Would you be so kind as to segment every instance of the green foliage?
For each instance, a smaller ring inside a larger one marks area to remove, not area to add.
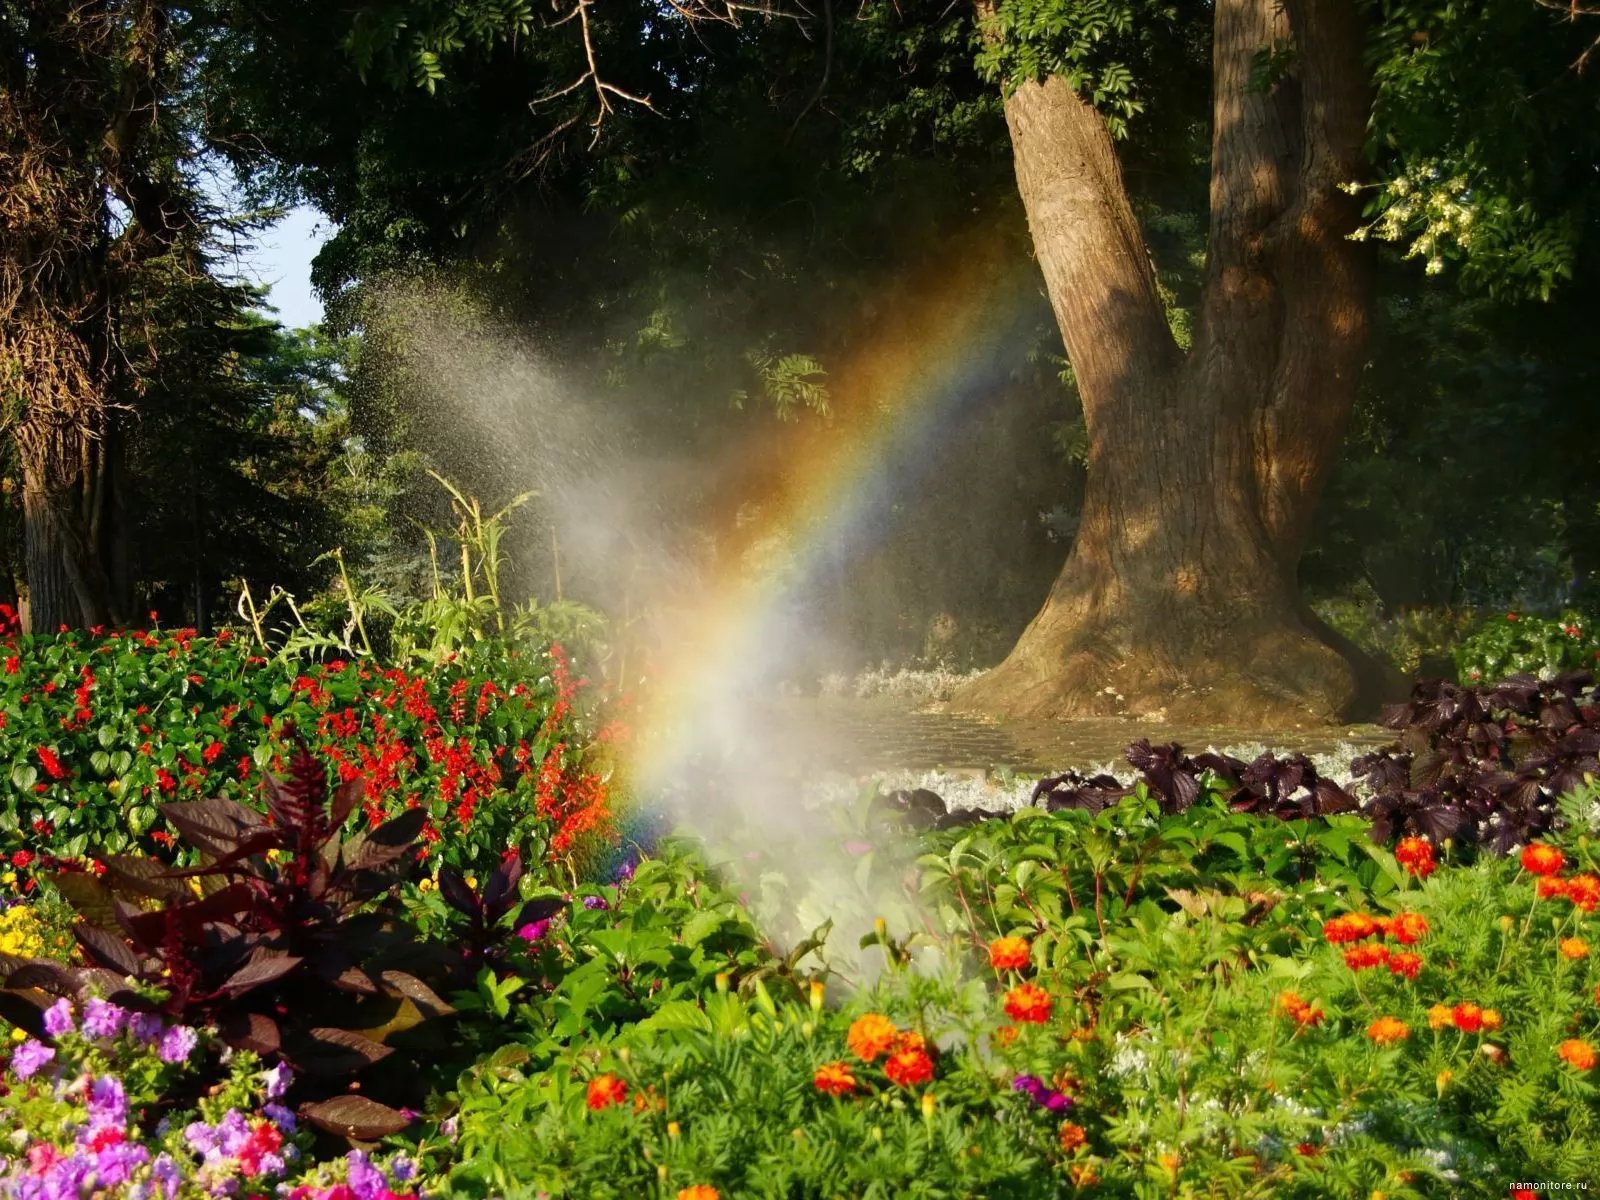
[[[1311,607],[1318,617],[1369,654],[1388,663],[1409,677],[1446,674],[1452,669],[1451,654],[1463,637],[1479,624],[1476,610],[1444,607],[1416,607],[1385,613],[1370,586],[1355,586],[1345,595],[1311,602]]]
[[[1025,81],[1042,82],[1046,76],[1057,75],[1104,116],[1114,137],[1127,136],[1129,122],[1142,111],[1135,72],[1148,44],[1148,25],[1178,22],[1177,6],[1146,0],[1003,0],[994,7],[993,16],[981,26],[977,66],[985,78],[1002,84],[1008,94]]]
[[[1594,667],[1600,659],[1600,638],[1596,637],[1593,621],[1574,610],[1565,610],[1557,618],[1512,612],[1490,620],[1455,647],[1454,656],[1461,683],[1470,685],[1494,683],[1512,674],[1527,673],[1547,680],[1568,671]]]
[[[1514,0],[1440,6],[1423,0],[1374,0],[1370,56],[1376,88],[1372,126],[1372,152],[1382,177],[1372,197],[1370,233],[1405,246],[1405,257],[1422,259],[1431,275],[1456,262],[1466,283],[1488,292],[1548,297],[1559,283],[1573,278],[1600,201],[1592,169],[1600,144],[1600,85],[1576,64],[1594,36],[1559,7]]]

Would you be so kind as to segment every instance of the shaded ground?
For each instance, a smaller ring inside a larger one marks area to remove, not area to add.
[[[797,697],[759,701],[763,726],[784,730],[784,736],[772,752],[785,760],[769,764],[780,773],[800,773],[821,768],[854,776],[877,771],[940,768],[964,773],[1004,767],[1023,774],[1040,774],[1121,761],[1123,747],[1143,736],[1155,743],[1177,741],[1189,751],[1258,744],[1282,753],[1332,754],[1345,745],[1361,751],[1393,740],[1393,734],[1373,725],[1271,730],[1188,726],[1117,719],[1097,719],[1070,721],[995,721],[941,711],[936,706],[889,698],[862,699]]]

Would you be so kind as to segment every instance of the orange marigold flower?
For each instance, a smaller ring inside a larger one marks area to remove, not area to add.
[[[825,1093],[837,1096],[849,1094],[858,1086],[850,1065],[842,1061],[836,1061],[823,1064],[816,1069],[814,1076],[814,1084],[817,1089]]]
[[[588,1082],[586,1099],[587,1107],[592,1111],[599,1111],[616,1104],[620,1104],[627,1096],[628,1090],[624,1081],[614,1075],[608,1073],[597,1076]]]
[[[1307,1004],[1297,993],[1286,991],[1278,994],[1276,998],[1275,1006],[1278,1012],[1284,1015],[1293,1016],[1307,1007]]]
[[[1575,875],[1566,881],[1565,896],[1585,913],[1593,913],[1600,904],[1600,877],[1588,873]]]
[[[698,1184],[680,1190],[677,1194],[677,1200],[720,1200],[720,1195],[716,1188],[710,1185]]]
[[[1579,1039],[1571,1039],[1561,1042],[1557,1048],[1558,1057],[1580,1071],[1586,1071],[1592,1069],[1600,1059],[1594,1047],[1586,1041]]]
[[[891,1050],[900,1037],[900,1030],[887,1018],[877,1013],[869,1013],[857,1019],[850,1027],[846,1039],[849,1049],[862,1060],[870,1063]]]
[[[994,1035],[995,1042],[1002,1047],[1008,1047],[1015,1041],[1021,1031],[1015,1025],[1003,1025],[996,1028]]]
[[[1004,936],[991,941],[988,948],[991,965],[995,970],[1021,970],[1028,966],[1031,960],[1031,945],[1027,939],[1015,936]]]
[[[1588,957],[1589,951],[1588,944],[1580,938],[1572,937],[1564,939],[1559,942],[1559,951],[1564,958],[1575,961]]]
[[[1406,1039],[1409,1035],[1409,1028],[1400,1020],[1391,1016],[1382,1016],[1370,1023],[1366,1031],[1368,1037],[1380,1046]]]
[[[1553,899],[1568,896],[1568,882],[1558,877],[1539,877],[1536,884],[1536,893],[1539,899]]]
[[[1565,861],[1562,851],[1558,848],[1540,843],[1533,843],[1525,847],[1521,855],[1521,866],[1531,874],[1542,876],[1555,876],[1562,868]]]
[[[1078,1188],[1092,1187],[1098,1183],[1100,1179],[1094,1163],[1073,1163],[1069,1168],[1069,1177],[1074,1186]]]
[[[1307,1004],[1304,1008],[1292,1015],[1297,1024],[1303,1028],[1310,1028],[1319,1024],[1323,1019],[1325,1014],[1323,1010]]]
[[[1503,1023],[1502,1016],[1496,1009],[1484,1009],[1482,1015],[1483,1027],[1485,1031],[1495,1031],[1500,1029]]]
[[[1390,950],[1382,944],[1369,943],[1356,946],[1344,952],[1343,958],[1347,966],[1357,971],[1385,964],[1389,960]]]
[[[1424,964],[1423,958],[1419,953],[1407,951],[1400,951],[1390,955],[1388,959],[1388,968],[1394,974],[1410,980],[1415,980]]]
[[[1059,1132],[1059,1143],[1063,1151],[1072,1153],[1086,1144],[1087,1140],[1086,1132],[1082,1126],[1069,1122],[1063,1124]]]
[[[1430,1007],[1427,1014],[1430,1028],[1437,1031],[1452,1024],[1454,1019],[1454,1012],[1448,1005],[1436,1004]]]
[[[1044,1023],[1049,1020],[1053,1006],[1053,999],[1046,990],[1032,983],[1025,983],[1005,993],[1003,1008],[1006,1013],[1014,1020],[1025,1023]]]
[[[913,1087],[927,1082],[933,1077],[934,1063],[927,1053],[919,1049],[902,1049],[891,1053],[884,1066],[885,1073],[891,1082],[901,1087]]]
[[[1325,939],[1334,944],[1360,941],[1379,931],[1379,926],[1372,917],[1359,913],[1352,913],[1330,919],[1325,923],[1323,928]]]
[[[1396,849],[1395,854],[1397,861],[1411,874],[1425,880],[1437,867],[1432,843],[1424,837],[1408,837],[1401,840]]]
[[[1389,934],[1403,945],[1413,945],[1422,939],[1431,930],[1428,921],[1422,914],[1414,912],[1403,912],[1395,916],[1390,923]]]
[[[1452,1021],[1456,1028],[1467,1033],[1475,1033],[1480,1031],[1483,1027],[1484,1010],[1478,1005],[1470,1002],[1464,1002],[1455,1006],[1452,1012]]]

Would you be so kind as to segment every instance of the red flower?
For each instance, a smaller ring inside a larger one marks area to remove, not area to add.
[[[1409,837],[1401,840],[1395,851],[1397,861],[1411,874],[1425,880],[1437,867],[1431,841],[1420,837]]]
[[[1403,945],[1413,945],[1429,932],[1430,927],[1425,917],[1416,912],[1403,912],[1392,918],[1387,932]]]
[[[996,938],[989,944],[988,949],[991,965],[995,970],[1022,970],[1031,962],[1031,948],[1027,939],[1014,936]]]
[[[1370,943],[1356,946],[1344,952],[1344,962],[1351,970],[1358,971],[1386,964],[1391,956],[1388,948],[1380,944]]]
[[[1379,925],[1372,917],[1359,913],[1352,913],[1330,919],[1324,923],[1323,932],[1327,941],[1333,944],[1361,941],[1379,931]]]
[[[1031,983],[1025,983],[1006,993],[1004,1000],[1004,1011],[1014,1020],[1025,1023],[1045,1023],[1050,1019],[1054,999],[1043,988]]]
[[[42,765],[53,780],[62,780],[70,777],[70,772],[64,768],[54,750],[49,747],[41,746],[35,749]]]
[[[1422,956],[1418,953],[1406,951],[1400,951],[1390,955],[1388,959],[1388,966],[1390,971],[1409,980],[1415,980],[1424,964]]]
[[[814,1073],[814,1086],[822,1092],[837,1096],[849,1094],[855,1090],[857,1082],[848,1063],[837,1061],[822,1064]]]
[[[1586,873],[1572,876],[1566,883],[1565,895],[1572,903],[1586,913],[1593,913],[1600,904],[1600,877]]]
[[[1521,866],[1531,874],[1542,876],[1554,876],[1562,869],[1565,860],[1562,851],[1555,847],[1539,843],[1533,843],[1524,848],[1521,857]]]
[[[25,850],[21,850],[12,855],[11,860],[11,864],[14,868],[21,869],[25,868],[31,864],[34,860],[35,856],[31,851]]]
[[[1472,1033],[1479,1032],[1484,1026],[1484,1011],[1479,1005],[1468,1002],[1463,1002],[1455,1006],[1452,1012],[1452,1022],[1461,1032]]]
[[[889,1056],[884,1066],[885,1074],[892,1083],[904,1087],[912,1087],[926,1082],[932,1078],[934,1069],[932,1060],[922,1049],[909,1048],[898,1050]]]
[[[628,1089],[625,1083],[614,1075],[607,1073],[590,1080],[587,1086],[586,1105],[592,1111],[599,1111],[622,1102],[626,1098]]]

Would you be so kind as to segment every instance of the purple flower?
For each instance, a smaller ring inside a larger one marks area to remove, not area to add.
[[[1036,1076],[1023,1074],[1016,1076],[1013,1082],[1013,1090],[1028,1095],[1031,1100],[1053,1114],[1063,1112],[1074,1105],[1072,1099],[1056,1089],[1049,1088]]]
[[[113,1076],[100,1076],[91,1084],[88,1103],[88,1110],[91,1126],[98,1127],[109,1125],[120,1126],[126,1123],[128,1109],[126,1094],[121,1082]]]
[[[158,1056],[162,1062],[172,1064],[184,1062],[190,1057],[198,1042],[196,1031],[188,1026],[176,1025],[167,1030],[160,1040]]]
[[[386,1189],[386,1181],[381,1171],[372,1165],[365,1153],[353,1150],[347,1154],[347,1182],[359,1200],[377,1200]]]
[[[86,1036],[103,1039],[112,1039],[118,1036],[126,1026],[129,1012],[120,1006],[97,998],[90,998],[86,1003],[82,1029]]]
[[[145,1146],[136,1143],[122,1142],[105,1148],[95,1153],[97,1189],[118,1187],[128,1180],[136,1167],[143,1165],[149,1159],[149,1153]]]
[[[405,1183],[416,1176],[416,1164],[403,1153],[397,1153],[392,1159],[389,1166],[389,1173],[393,1181],[397,1183]]]
[[[618,884],[625,883],[632,880],[638,867],[633,859],[627,859],[615,871],[613,881]]]
[[[516,930],[516,936],[531,944],[539,941],[547,934],[552,921],[547,918],[524,925]]]
[[[609,908],[607,901],[603,897],[596,895],[585,896],[582,902],[584,908],[588,910],[605,910]]]
[[[159,1014],[151,1013],[134,1013],[129,1020],[129,1029],[133,1037],[141,1043],[147,1045],[160,1039],[165,1024]]]
[[[251,1133],[249,1124],[243,1115],[236,1109],[230,1108],[216,1126],[220,1139],[220,1147],[224,1155],[236,1156],[249,1140]]]
[[[1048,1091],[1041,1102],[1044,1108],[1051,1113],[1058,1114],[1064,1112],[1073,1106],[1073,1100],[1062,1092],[1053,1089]]]
[[[62,998],[45,1011],[43,1022],[45,1033],[52,1037],[58,1037],[73,1032],[75,1028],[72,1012],[72,1006],[69,1000]]]
[[[220,1149],[220,1136],[218,1130],[212,1126],[203,1122],[194,1122],[185,1127],[184,1138],[193,1149],[204,1156]]]
[[[262,1107],[262,1114],[270,1120],[284,1133],[293,1133],[297,1126],[297,1121],[293,1112],[281,1105],[269,1103]]]
[[[286,1092],[293,1080],[293,1073],[287,1065],[281,1062],[261,1075],[265,1085],[265,1099],[274,1100],[281,1098]]]
[[[36,1073],[46,1064],[55,1058],[56,1051],[40,1042],[30,1038],[21,1045],[12,1055],[11,1064],[12,1071],[20,1079],[28,1079]]]
[[[158,1196],[163,1200],[171,1200],[176,1196],[181,1180],[179,1169],[169,1154],[161,1153],[152,1164],[150,1172],[151,1182],[158,1188]]]

